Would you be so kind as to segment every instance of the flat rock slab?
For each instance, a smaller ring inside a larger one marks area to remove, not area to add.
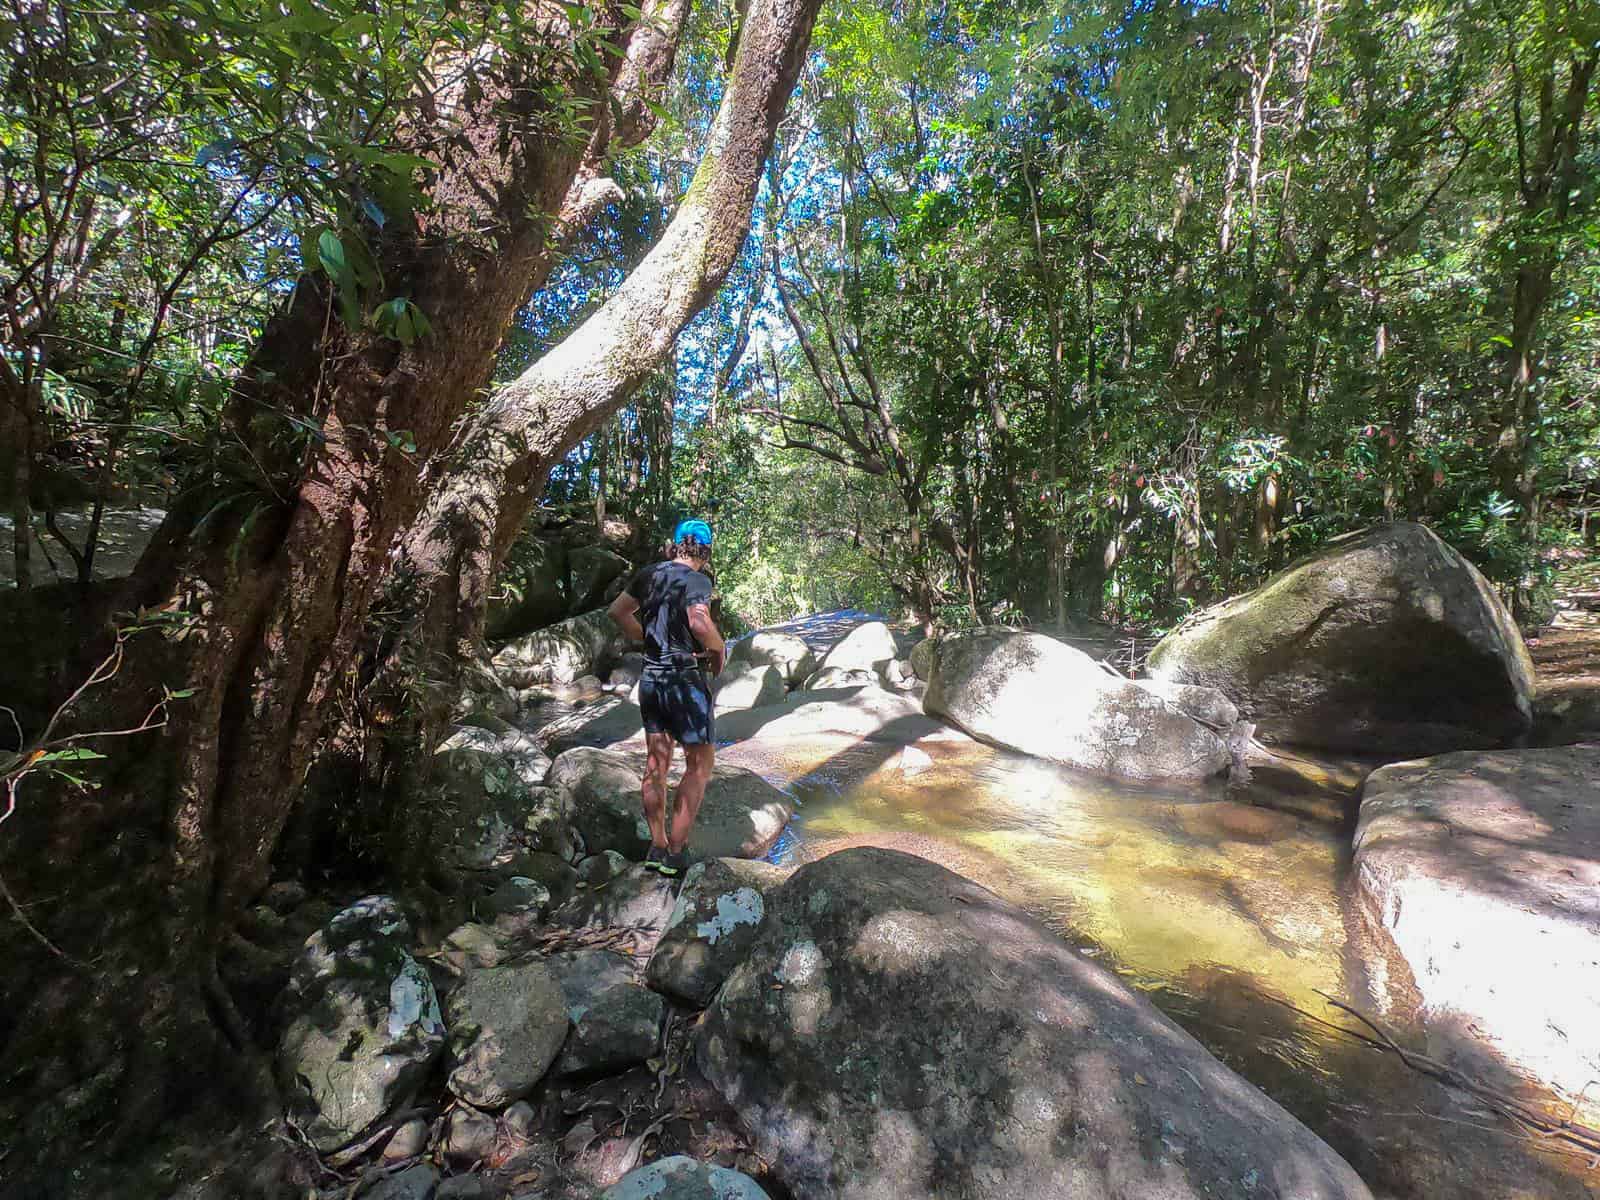
[[[855,848],[804,866],[769,896],[767,915],[750,955],[724,985],[700,1029],[697,1054],[704,1072],[738,1112],[758,1151],[797,1200],[1015,1200],[1019,1197],[1070,1197],[1074,1200],[1371,1200],[1371,1194],[1347,1164],[1281,1107],[1229,1070],[1147,1001],[1016,907],[934,863],[892,851]]]
[[[1355,843],[1358,884],[1372,914],[1408,961],[1424,1000],[1430,1030],[1470,1057],[1469,1021],[1505,1059],[1536,1079],[1577,1096],[1600,1072],[1600,744],[1540,750],[1454,753],[1386,767],[1372,774],[1364,785]],[[1600,1101],[1590,1099],[1590,1124],[1600,1113]]]

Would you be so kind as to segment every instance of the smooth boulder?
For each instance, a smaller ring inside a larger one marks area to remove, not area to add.
[[[1534,673],[1526,648],[1508,611],[1476,568],[1424,526],[1403,522],[1340,538],[1276,576],[1261,588],[1197,613],[1165,638],[1150,655],[1148,670],[1156,679],[1215,687],[1236,703],[1264,741],[1379,755],[1425,755],[1459,749],[1490,749],[1514,744],[1530,730]]]
[[[887,665],[900,656],[893,633],[883,621],[871,621],[858,626],[852,630],[826,653],[818,665],[818,670],[863,671],[881,675]]]
[[[298,1124],[315,1148],[326,1153],[361,1135],[420,1084],[445,1046],[445,1028],[434,987],[425,969],[407,952],[412,930],[397,903],[387,896],[370,896],[341,911],[308,940],[293,966],[282,1002],[286,1020],[275,1058],[279,1080]]]
[[[767,1193],[749,1177],[730,1169],[699,1162],[686,1156],[676,1155],[661,1159],[632,1171],[600,1195],[600,1200],[769,1200]]]
[[[1540,750],[1454,753],[1379,769],[1363,785],[1355,855],[1357,883],[1369,913],[1392,940],[1412,969],[1434,1040],[1470,1054],[1469,1024],[1519,1070],[1577,1097],[1600,1069],[1600,744]]]
[[[1105,672],[1088,655],[1044,635],[983,628],[943,638],[924,700],[926,712],[949,720],[979,740],[1095,773],[1137,779],[1202,779],[1228,768],[1231,758],[1225,738],[1149,690]]]
[[[568,1034],[569,1022],[565,998],[555,972],[543,961],[535,960],[519,965],[472,970],[447,1000],[453,1063],[447,1086],[454,1095],[479,1108],[501,1108],[521,1098],[533,1089],[555,1060]]]
[[[787,691],[785,678],[781,670],[775,666],[735,663],[730,665],[714,684],[716,709],[718,713],[761,707],[777,703],[783,699]]]
[[[550,683],[567,684],[605,669],[621,654],[625,644],[621,632],[606,610],[600,608],[525,635],[508,643],[494,655],[493,666],[507,686],[521,688]]]
[[[1148,1002],[1019,909],[934,863],[892,851],[855,848],[804,866],[772,894],[760,936],[748,957],[724,985],[701,1027],[697,1049],[702,1070],[739,1114],[759,1153],[797,1200],[956,1200],[1072,1197],[1076,1200],[1193,1200],[1258,1196],[1316,1200],[1372,1200],[1350,1166],[1279,1106],[1233,1073]]]
[[[613,848],[632,860],[642,860],[651,841],[641,808],[642,756],[623,751],[578,747],[558,756],[545,782],[563,793],[571,820],[591,854]],[[696,857],[761,857],[776,841],[793,812],[793,800],[752,772],[740,768],[717,765],[689,842],[689,851]]]
[[[815,654],[803,639],[795,635],[772,631],[759,631],[735,644],[730,655],[730,663],[743,662],[758,666],[774,666],[782,672],[787,686],[796,686],[816,669]]]

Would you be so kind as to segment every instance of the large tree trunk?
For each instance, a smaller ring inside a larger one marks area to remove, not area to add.
[[[171,635],[138,634],[119,673],[76,713],[80,729],[124,726],[167,688],[184,693],[152,744],[124,743],[116,774],[91,798],[25,804],[7,826],[6,869],[32,899],[71,897],[30,910],[59,946],[95,969],[66,970],[61,959],[40,956],[60,976],[46,983],[11,959],[3,1003],[21,1013],[0,1059],[8,1083],[57,1088],[101,1059],[123,1062],[121,1117],[128,1134],[151,1128],[179,1101],[195,1106],[194,1079],[173,1087],[176,1058],[203,1055],[208,1011],[235,1040],[248,1034],[216,980],[215,951],[240,910],[266,882],[272,854],[336,698],[346,691],[395,534],[412,521],[424,495],[424,463],[443,450],[466,402],[486,385],[508,320],[553,267],[562,234],[582,223],[615,187],[598,176],[608,145],[644,136],[650,90],[667,77],[688,0],[659,0],[637,21],[620,1],[596,12],[614,74],[608,80],[580,61],[565,15],[548,16],[522,62],[462,64],[457,92],[432,98],[438,128],[416,129],[416,146],[440,159],[428,210],[405,228],[398,220],[370,238],[391,293],[408,296],[430,319],[434,332],[410,347],[339,323],[328,288],[308,277],[268,327],[235,387],[227,420],[236,461],[212,464],[212,481],[173,506],[117,607],[161,613]],[[579,137],[557,108],[575,98],[594,116]],[[70,1143],[23,1136],[45,1154],[69,1151]],[[235,1083],[219,1074],[204,1084],[226,1096]]]
[[[542,490],[552,466],[623,404],[672,351],[680,332],[714,294],[732,266],[747,233],[764,162],[801,65],[820,0],[755,0],[746,12],[734,67],[701,164],[664,236],[606,304],[569,337],[495,396],[460,437],[457,451],[418,524],[402,543],[396,577],[401,587],[422,598],[423,627],[439,633],[463,656],[474,653],[480,641],[482,614],[492,577]]]
[[[805,55],[820,0],[754,0],[745,14],[734,66],[697,173],[661,239],[598,312],[491,400],[458,438],[456,452],[417,523],[399,545],[386,608],[402,613],[399,635],[381,639],[367,706],[385,726],[378,752],[361,764],[366,783],[378,798],[383,838],[378,848],[396,871],[415,878],[428,872],[416,849],[430,844],[433,813],[421,793],[461,666],[483,655],[482,618],[493,579],[557,462],[621,408],[673,351],[680,332],[713,296],[734,263],[747,233],[763,166]],[[433,673],[424,701],[406,683],[419,668]]]

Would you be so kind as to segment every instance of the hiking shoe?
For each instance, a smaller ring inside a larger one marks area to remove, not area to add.
[[[688,867],[688,855],[684,852],[673,853],[666,851],[655,868],[663,877],[674,878],[681,876]]]
[[[649,849],[642,865],[644,869],[665,874],[664,865],[670,857],[670,852],[663,848],[652,844]]]

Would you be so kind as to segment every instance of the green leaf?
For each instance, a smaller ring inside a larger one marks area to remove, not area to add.
[[[318,258],[324,271],[336,282],[341,275],[349,271],[344,245],[338,235],[330,228],[323,227],[317,241]]]
[[[47,752],[39,757],[36,761],[42,763],[99,760],[107,758],[104,754],[90,749],[79,747],[73,747],[65,749]]]

